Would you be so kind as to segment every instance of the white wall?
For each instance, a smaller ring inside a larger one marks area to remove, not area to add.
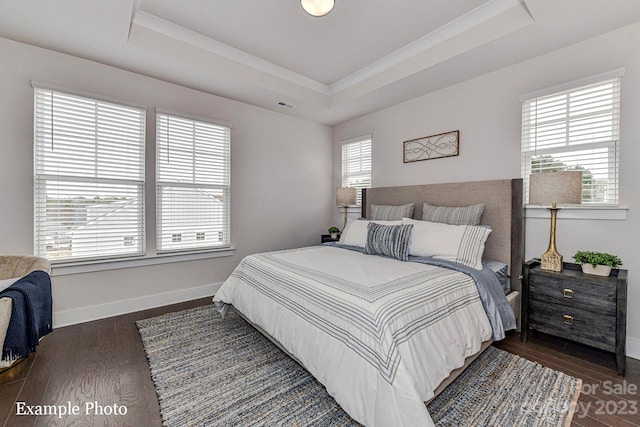
[[[520,176],[521,111],[519,96],[529,92],[624,67],[627,75],[622,79],[621,151],[620,174],[621,205],[629,208],[626,221],[561,219],[558,223],[558,250],[571,262],[571,257],[578,249],[606,251],[618,254],[629,271],[627,352],[640,359],[640,312],[634,308],[640,306],[640,258],[637,254],[640,240],[640,199],[637,186],[640,181],[640,168],[636,165],[640,159],[640,45],[640,23],[630,26],[537,58],[499,70],[392,107],[342,124],[334,128],[334,185],[340,185],[340,141],[366,134],[373,134],[373,186],[387,186],[491,179],[515,178]],[[402,141],[457,129],[460,130],[460,156],[406,164],[402,163]],[[549,220],[528,218],[526,222],[526,258],[538,257],[548,246]],[[339,215],[334,212],[334,222],[340,222]]]
[[[251,253],[316,244],[329,225],[332,213],[332,128],[220,97],[214,96],[101,64],[0,38],[0,237],[0,254],[32,254],[33,247],[33,91],[29,83],[34,80],[131,103],[147,106],[147,197],[147,233],[153,243],[155,216],[154,193],[155,107],[233,123],[231,148],[232,218],[232,244],[236,249],[235,255],[229,257],[53,277],[54,324],[73,322],[212,294],[215,284],[224,281],[243,256]]]

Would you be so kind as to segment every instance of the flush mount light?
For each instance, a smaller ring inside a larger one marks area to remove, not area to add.
[[[311,15],[316,17],[320,17],[325,15],[329,13],[333,9],[335,1],[333,0],[301,0],[301,5],[306,12]]]

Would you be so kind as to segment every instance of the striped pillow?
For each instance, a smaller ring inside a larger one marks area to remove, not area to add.
[[[370,221],[358,219],[353,219],[349,218],[346,226],[343,230],[339,242],[339,244],[350,246],[356,246],[362,248],[366,246],[368,227]],[[383,221],[377,220],[374,222],[384,225],[402,225],[401,220],[393,221]]]
[[[368,223],[367,241],[363,252],[367,254],[388,256],[403,261],[408,261],[410,239],[413,225],[382,225],[374,223]]]
[[[485,204],[479,204],[462,207],[453,207],[433,206],[424,202],[422,220],[426,221],[442,223],[454,225],[479,225],[485,208]]]
[[[404,217],[412,218],[415,204],[413,202],[408,204],[395,206],[393,205],[381,205],[371,204],[371,220],[400,220]]]

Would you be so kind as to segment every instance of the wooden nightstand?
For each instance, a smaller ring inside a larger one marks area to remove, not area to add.
[[[611,276],[605,277],[583,274],[579,264],[565,263],[563,272],[541,271],[538,259],[525,262],[523,288],[522,315],[523,328],[522,333],[522,341],[526,343],[530,329],[539,331],[615,353],[618,373],[624,376],[625,368],[626,314],[627,298],[627,270],[612,270]]]
[[[331,238],[330,234],[322,234],[321,237],[321,243],[331,242],[335,242],[339,241],[339,238],[333,239]]]

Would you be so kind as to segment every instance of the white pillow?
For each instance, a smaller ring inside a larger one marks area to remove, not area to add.
[[[0,279],[0,291],[1,291],[7,288],[20,279],[19,276],[18,278]]]
[[[401,220],[390,221],[378,220],[373,221],[365,220],[349,219],[340,237],[339,243],[345,245],[356,246],[364,248],[366,245],[367,240],[368,224],[372,222],[383,225],[403,225]]]
[[[456,262],[482,271],[482,258],[486,240],[491,232],[491,228],[469,225],[453,225],[402,218],[402,224],[414,224],[409,249],[409,254],[414,256],[431,257]]]

